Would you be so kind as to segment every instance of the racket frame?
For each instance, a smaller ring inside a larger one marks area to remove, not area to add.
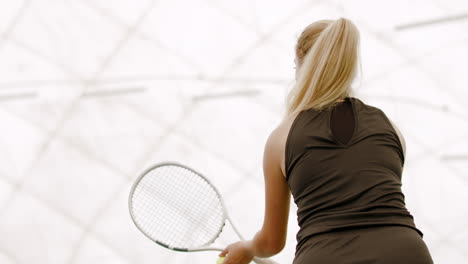
[[[129,194],[128,202],[128,206],[131,218],[136,227],[147,237],[154,242],[162,246],[179,252],[200,251],[211,250],[218,251],[222,251],[222,249],[215,247],[211,247],[185,248],[172,247],[160,241],[154,239],[149,236],[139,225],[136,221],[132,208],[133,208],[133,202],[132,200],[134,192],[138,185],[145,176],[151,171],[160,167],[165,166],[175,166],[183,168],[190,171],[198,176],[210,185],[210,187],[214,190],[220,201],[222,209],[224,219],[223,220],[223,224],[220,228],[216,236],[215,236],[204,245],[212,244],[219,236],[223,229],[226,224],[226,220],[228,220],[236,233],[241,240],[245,240],[232,222],[230,217],[227,212],[225,204],[219,191],[215,186],[210,180],[200,173],[189,167],[179,163],[171,161],[172,162],[164,162],[156,164],[148,168],[142,172],[133,184]]]
[[[128,199],[128,206],[131,218],[136,227],[148,238],[152,241],[164,247],[175,251],[184,252],[212,251],[223,251],[224,248],[215,247],[211,247],[205,246],[211,244],[218,238],[226,224],[227,219],[235,232],[241,240],[245,240],[236,227],[233,223],[226,209],[225,203],[219,191],[211,181],[202,174],[195,170],[189,167],[177,162],[171,161],[158,163],[152,166],[143,171],[138,177],[133,184],[130,191]],[[221,205],[224,218],[223,224],[220,228],[216,236],[215,236],[210,240],[202,246],[197,248],[182,248],[172,247],[162,242],[158,241],[147,235],[145,231],[139,226],[135,219],[133,211],[133,203],[132,199],[134,191],[142,179],[151,171],[157,168],[164,166],[175,166],[183,168],[188,170],[196,174],[211,186],[220,200]],[[256,257],[252,260],[257,263],[268,264],[276,264],[273,260]]]

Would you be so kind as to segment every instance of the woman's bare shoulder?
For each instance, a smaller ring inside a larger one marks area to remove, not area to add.
[[[273,130],[270,136],[275,138],[273,139],[276,139],[272,142],[279,144],[280,145],[285,145],[287,137],[289,133],[290,128],[295,119],[296,116],[289,116],[287,117],[283,117],[283,118]]]
[[[284,176],[285,174],[285,151],[286,143],[290,128],[295,119],[296,116],[290,116],[288,117],[284,117],[274,129],[271,133],[269,138],[268,143],[274,145],[269,148],[276,151],[275,155],[280,162],[280,166]]]

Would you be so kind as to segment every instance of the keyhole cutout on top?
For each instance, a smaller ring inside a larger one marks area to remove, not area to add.
[[[355,128],[355,119],[353,111],[352,103],[348,97],[345,101],[337,105],[332,109],[330,122],[331,130],[335,139],[340,143],[344,145],[348,144],[352,138]]]

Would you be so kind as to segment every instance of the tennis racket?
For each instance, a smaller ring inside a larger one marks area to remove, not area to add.
[[[201,174],[191,168],[175,162],[165,162],[153,166],[144,171],[137,179],[131,189],[129,196],[129,209],[132,220],[138,229],[151,240],[164,247],[173,250],[183,252],[212,251],[221,251],[225,248],[209,246],[220,236],[227,219],[240,239],[244,240],[228,215],[222,198],[219,192],[211,182]],[[255,257],[253,261],[258,264],[276,264],[275,262],[266,258]]]

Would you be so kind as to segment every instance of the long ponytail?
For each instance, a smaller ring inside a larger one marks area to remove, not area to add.
[[[296,48],[296,57],[302,51],[304,55],[303,58],[298,58],[301,63],[298,73],[296,83],[288,95],[286,105],[286,115],[288,116],[296,114],[303,110],[313,108],[319,111],[334,106],[337,99],[341,99],[350,95],[351,91],[350,86],[356,75],[358,66],[359,32],[356,26],[350,20],[343,18],[333,21],[327,20],[323,20],[313,23],[306,28],[299,39]],[[309,47],[307,51],[307,44]]]

